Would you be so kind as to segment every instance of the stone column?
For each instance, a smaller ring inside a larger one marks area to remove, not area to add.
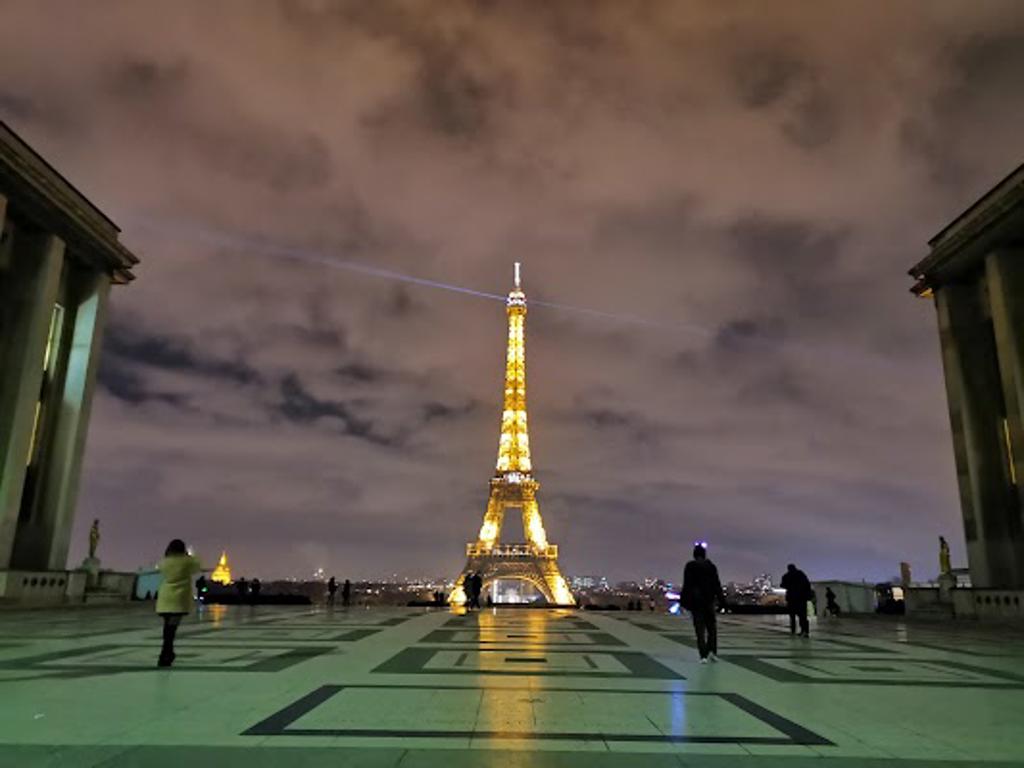
[[[1004,443],[1009,442],[1004,456],[1008,478],[1016,495],[1016,513],[1011,524],[1011,536],[1015,539],[1014,550],[1022,573],[1024,573],[1024,248],[1001,250],[992,254],[986,259],[986,274],[993,325],[1006,410],[1006,429],[1004,433]],[[1024,586],[1023,580],[1018,586]]]
[[[0,570],[9,566],[16,533],[29,449],[35,417],[35,407],[42,383],[43,362],[53,309],[58,293],[65,248],[64,241],[53,235],[37,235],[14,231],[12,245],[12,261],[4,297],[10,313],[5,313],[9,327],[2,329],[6,339],[0,369],[5,373],[0,379]]]
[[[1012,510],[1015,506],[1005,469],[1002,429],[1002,405],[998,397],[1001,386],[995,339],[991,331],[982,280],[942,285],[936,292],[941,340],[970,568],[974,585],[981,587],[1009,587],[1019,585],[1024,579],[1024,562],[1018,563],[1010,539],[1013,523]]]
[[[70,348],[57,422],[47,466],[38,518],[46,549],[46,566],[52,570],[64,570],[66,564],[93,394],[99,361],[99,349],[102,338],[111,280],[105,273],[76,268],[71,295],[76,303]]]

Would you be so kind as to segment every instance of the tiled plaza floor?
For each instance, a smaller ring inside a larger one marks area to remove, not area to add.
[[[655,614],[506,610],[467,615],[413,609],[343,610],[210,607],[181,627],[175,668],[155,668],[160,631],[150,605],[126,608],[0,612],[0,766],[205,766],[259,768],[274,766],[527,766],[573,768],[612,766],[957,766],[1024,765],[1024,630],[964,624],[914,625],[895,620],[818,621],[811,640],[797,639],[776,618],[722,618],[722,662],[699,666],[687,620]]]

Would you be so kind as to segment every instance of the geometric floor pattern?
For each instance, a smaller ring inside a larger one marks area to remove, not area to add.
[[[161,630],[150,605],[103,609],[0,611],[0,766],[205,766],[259,768],[266,766],[526,766],[572,768],[595,766],[729,766],[771,768],[783,766],[1024,766],[1024,629],[967,623],[915,624],[892,618],[818,620],[809,640],[792,637],[777,617],[721,617],[719,664],[699,665],[688,620],[663,614],[502,609],[466,615],[442,610],[208,607],[181,626],[174,669],[155,668]]]

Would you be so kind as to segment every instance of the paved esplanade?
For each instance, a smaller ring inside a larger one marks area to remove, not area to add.
[[[875,766],[1014,764],[1024,760],[1024,633],[981,627],[919,626],[879,620],[820,622],[811,641],[796,639],[775,619],[726,617],[722,622],[722,663],[700,666],[686,619],[647,613],[594,614],[582,611],[505,609],[466,616],[418,609],[334,610],[212,607],[182,627],[176,667],[162,671],[154,666],[160,641],[158,623],[148,607],[0,613],[0,766],[329,766],[792,766],[796,765]]]

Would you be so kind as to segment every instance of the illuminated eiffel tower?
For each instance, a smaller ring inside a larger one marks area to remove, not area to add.
[[[575,601],[557,564],[558,546],[548,542],[536,498],[539,483],[532,476],[526,405],[525,352],[525,317],[527,313],[526,298],[520,286],[520,264],[515,263],[515,287],[507,297],[508,337],[503,410],[496,471],[490,482],[489,500],[477,541],[467,544],[467,562],[450,596],[451,603],[462,604],[467,600],[463,585],[469,574],[480,573],[485,585],[498,579],[530,582],[551,605],[574,605]],[[505,511],[509,507],[521,509],[527,543],[500,544],[499,539]]]

